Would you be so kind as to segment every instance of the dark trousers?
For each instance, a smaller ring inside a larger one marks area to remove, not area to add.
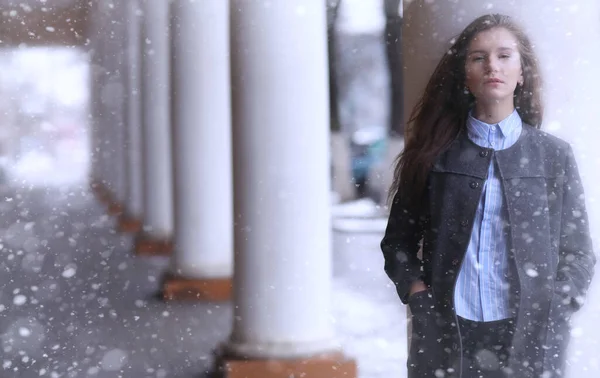
[[[508,319],[496,321],[484,322],[472,321],[458,316],[463,348],[463,354],[462,367],[463,373],[462,378],[502,378],[506,377],[502,368],[506,366],[510,352],[514,330],[514,319]]]

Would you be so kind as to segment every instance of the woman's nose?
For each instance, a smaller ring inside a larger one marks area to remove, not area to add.
[[[487,59],[486,63],[486,70],[489,72],[497,72],[498,70],[498,60],[492,57],[491,57]]]

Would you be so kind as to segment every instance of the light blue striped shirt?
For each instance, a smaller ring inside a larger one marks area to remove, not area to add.
[[[494,154],[492,159],[476,214],[468,248],[460,270],[455,288],[455,308],[458,315],[464,318],[476,321],[494,321],[508,318],[512,316],[510,309],[510,290],[508,278],[509,270],[508,242],[504,227],[508,224],[507,210],[504,204],[503,189]],[[470,113],[467,122],[467,132],[470,139],[479,146],[499,150],[508,148],[516,142],[522,132],[522,121],[516,110],[497,125],[488,124],[476,119]]]

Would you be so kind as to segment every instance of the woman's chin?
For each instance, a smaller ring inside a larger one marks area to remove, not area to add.
[[[486,91],[481,93],[477,96],[475,96],[477,101],[482,103],[491,104],[501,104],[507,101],[512,101],[513,94],[509,93],[505,93],[498,91]]]

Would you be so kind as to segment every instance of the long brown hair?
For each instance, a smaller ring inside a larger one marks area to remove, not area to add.
[[[403,152],[396,158],[393,182],[389,190],[389,203],[399,191],[403,198],[410,199],[410,205],[419,206],[427,183],[427,177],[435,159],[456,137],[465,124],[469,109],[475,104],[475,97],[465,89],[465,65],[467,50],[472,39],[480,32],[494,28],[504,28],[513,33],[518,42],[524,81],[522,85],[518,85],[514,94],[515,107],[524,122],[537,128],[541,127],[543,112],[541,96],[541,79],[537,61],[530,40],[521,28],[508,16],[497,14],[480,16],[464,29],[438,64],[429,81],[422,96],[413,110],[406,126],[408,137]]]

